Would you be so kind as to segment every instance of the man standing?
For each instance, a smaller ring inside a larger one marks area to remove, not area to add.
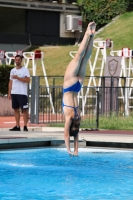
[[[28,117],[28,101],[27,90],[27,86],[30,81],[30,77],[29,70],[23,66],[21,65],[22,61],[22,57],[20,55],[16,55],[15,58],[15,62],[16,66],[11,70],[10,75],[9,88],[8,95],[8,99],[11,100],[12,100],[12,107],[14,110],[15,119],[16,123],[16,126],[11,129],[8,130],[13,131],[21,131],[20,126],[20,113],[19,109],[21,108],[23,114],[24,126],[23,130],[26,131],[28,131],[27,127]]]

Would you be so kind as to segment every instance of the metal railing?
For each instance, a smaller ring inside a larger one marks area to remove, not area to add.
[[[32,77],[32,83],[30,99],[30,119],[31,123],[43,123],[64,123],[65,121],[63,111],[62,104],[63,90],[62,92],[63,87],[61,86],[51,86],[47,87],[44,85],[40,85],[40,77]],[[90,96],[91,96],[87,101],[87,105],[85,105],[84,112],[82,112],[82,106],[83,106],[82,101],[83,99],[81,95],[78,99],[79,103],[79,107],[81,111],[81,117],[82,119],[81,126],[87,128],[98,128],[98,109],[97,105],[99,92],[98,91],[97,92],[95,86],[94,88],[90,88]],[[86,90],[86,86],[81,89]]]
[[[50,11],[63,12],[69,12],[73,14],[80,14],[80,12],[79,8],[76,3],[75,0],[74,1],[68,0],[62,0],[64,1],[56,0],[58,1],[50,0],[18,0],[0,0],[0,7],[18,8],[25,9],[30,9],[43,10]]]
[[[114,114],[117,116],[128,116],[133,110],[133,89],[132,85],[126,88],[127,78],[109,77],[102,77],[101,83],[101,87],[93,86],[83,86],[81,90],[78,94],[78,99],[79,107],[81,111],[81,119],[82,117],[81,127],[88,128],[99,128],[99,116],[104,115],[108,117]],[[62,94],[63,77],[48,77],[50,85],[51,86],[47,87],[44,82],[44,77],[32,77],[32,81],[31,94],[29,99],[30,101],[30,116],[31,123],[64,123],[65,122],[62,106],[62,98],[63,92]],[[119,84],[121,78],[121,86]]]

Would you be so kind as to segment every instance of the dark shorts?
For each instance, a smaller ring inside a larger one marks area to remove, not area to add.
[[[21,110],[29,109],[28,108],[28,97],[26,95],[12,94],[11,93],[12,99],[12,107],[13,109],[17,109],[21,108]]]

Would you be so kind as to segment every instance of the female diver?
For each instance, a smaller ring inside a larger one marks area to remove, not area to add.
[[[87,29],[84,36],[79,48],[75,56],[71,62],[69,64],[66,69],[64,77],[63,90],[63,101],[62,105],[65,118],[64,135],[65,142],[67,150],[70,155],[77,156],[78,154],[78,135],[81,118],[80,117],[80,111],[78,107],[77,95],[81,88],[85,77],[86,69],[87,62],[91,55],[93,46],[93,37],[95,33],[95,30],[96,26],[95,22],[90,22],[88,25]],[[74,152],[71,152],[70,147],[70,136],[74,136]]]

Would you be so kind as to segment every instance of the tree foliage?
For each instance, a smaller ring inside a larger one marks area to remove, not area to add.
[[[9,82],[10,72],[13,67],[14,66],[2,65],[0,67],[0,81],[1,79],[0,84],[0,94],[4,95],[8,93],[8,84]]]
[[[109,23],[112,19],[118,15],[125,13],[127,11],[129,4],[131,0],[77,0],[77,3],[81,11],[82,16],[83,20],[83,26],[85,26],[91,21],[95,21],[97,25],[97,29],[98,29]]]
[[[133,0],[127,0],[128,5],[127,10],[128,12],[133,11]]]

